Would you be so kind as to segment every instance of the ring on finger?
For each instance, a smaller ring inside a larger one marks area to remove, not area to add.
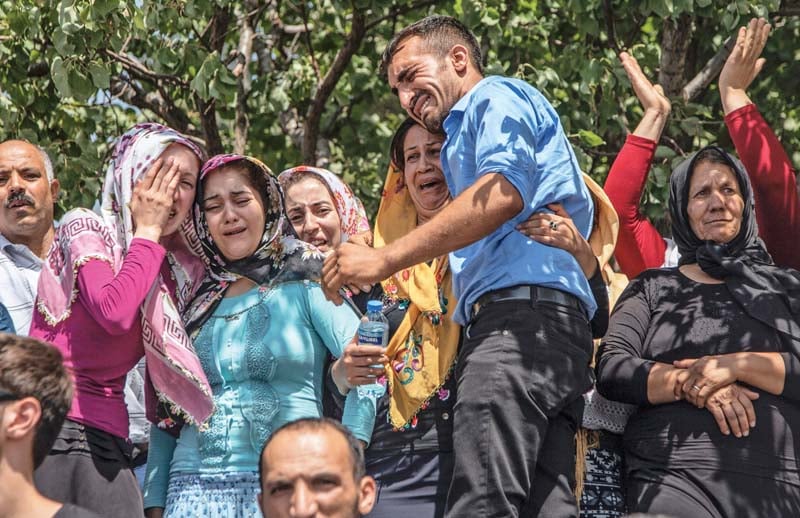
[[[556,231],[558,226],[558,223],[554,221],[550,221],[549,223],[549,227],[551,231]]]
[[[694,390],[700,391],[701,387],[695,384],[693,385],[692,385],[691,389]]]

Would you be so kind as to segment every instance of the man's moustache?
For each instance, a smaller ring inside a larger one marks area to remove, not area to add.
[[[5,208],[9,208],[11,204],[20,201],[28,205],[33,206],[35,205],[35,200],[24,192],[20,191],[19,193],[14,193],[7,198],[5,204]]]

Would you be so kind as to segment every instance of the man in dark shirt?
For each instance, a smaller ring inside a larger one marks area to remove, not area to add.
[[[60,354],[56,349],[37,340],[8,334],[0,335],[0,516],[7,518],[51,517],[56,518],[98,518],[96,514],[69,504],[64,504],[47,499],[36,490],[33,483],[33,471],[43,460],[52,446],[62,425],[72,399],[72,384]]]

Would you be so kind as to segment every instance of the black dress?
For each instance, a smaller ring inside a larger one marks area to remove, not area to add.
[[[450,376],[439,391],[431,397],[428,403],[404,429],[396,430],[389,420],[389,397],[386,393],[377,403],[375,425],[370,444],[365,453],[367,473],[376,479],[378,486],[377,500],[369,518],[391,518],[405,516],[420,518],[439,517],[443,515],[447,492],[452,475],[453,455],[452,430],[453,408],[455,400],[455,382]],[[390,303],[385,298],[380,284],[376,284],[371,292],[353,297],[352,301],[363,314],[368,300],[384,300],[384,314],[389,322],[391,336],[396,331],[406,313],[407,303],[400,301]],[[335,406],[331,407],[330,400],[325,406],[325,414],[336,418],[343,401],[329,375],[327,379],[326,390],[335,398]]]
[[[724,284],[702,284],[688,279],[678,269],[648,270],[630,283],[617,304],[599,353],[597,387],[609,399],[640,405],[628,422],[624,437],[628,511],[634,512],[661,513],[678,517],[721,517],[800,516],[800,474],[798,467],[800,424],[800,361],[791,353],[784,338],[777,331],[750,317],[734,299]],[[647,379],[653,362],[671,363],[675,360],[742,351],[780,352],[786,364],[785,392],[779,397],[754,388],[761,396],[753,402],[757,423],[747,437],[724,436],[720,431],[711,413],[683,401],[650,406],[647,399]]]

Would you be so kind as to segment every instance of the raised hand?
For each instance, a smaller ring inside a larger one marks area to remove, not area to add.
[[[635,58],[626,52],[622,52],[619,56],[622,65],[629,78],[635,94],[639,100],[644,111],[656,111],[660,113],[667,114],[671,111],[671,103],[665,95],[661,85],[653,85],[645,75]]]
[[[174,195],[180,178],[178,164],[171,159],[165,163],[162,159],[158,159],[142,179],[134,187],[130,204],[131,214],[135,229],[134,236],[151,240],[156,242],[160,239],[163,229],[167,222],[174,203]]]
[[[759,394],[734,383],[718,390],[709,397],[706,406],[714,417],[720,430],[724,435],[728,435],[732,432],[737,437],[747,437],[751,428],[755,427],[756,417],[752,401],[758,399]]]
[[[719,77],[719,87],[724,113],[727,114],[745,105],[750,104],[750,100],[746,93],[747,89],[763,67],[766,60],[760,57],[770,33],[771,27],[763,18],[752,18],[747,27],[741,27],[738,32],[735,45],[722,70]]]
[[[644,111],[643,117],[632,134],[658,142],[666,124],[667,118],[671,110],[671,103],[665,95],[661,86],[652,84],[642,71],[636,59],[623,51],[619,56],[621,63],[629,78],[635,94],[639,100]]]

